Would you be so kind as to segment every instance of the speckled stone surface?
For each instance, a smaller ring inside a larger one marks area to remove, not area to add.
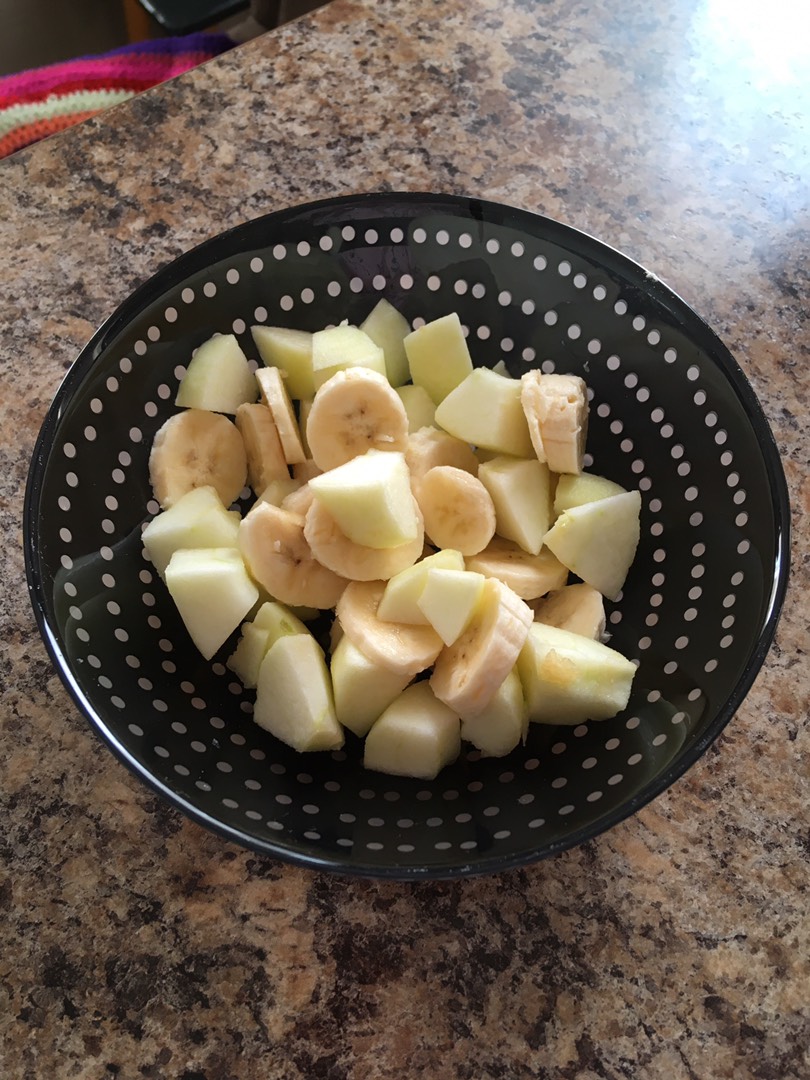
[[[808,477],[810,197],[810,37],[789,20],[740,13],[745,6],[704,0],[617,4],[514,0],[336,0],[332,5],[0,165],[0,512],[4,545],[0,554],[0,805],[0,1074],[7,1080],[177,1077],[186,1080],[271,1078],[540,1077],[550,1080],[802,1080],[810,1075],[810,835]],[[36,433],[62,374],[93,330],[129,291],[172,257],[227,227],[271,209],[321,196],[381,188],[473,193],[539,210],[598,236],[650,267],[699,310],[730,346],[761,398],[783,455],[794,510],[793,581],[774,647],[746,703],[709,753],[664,796],[606,835],[537,866],[485,879],[417,885],[346,882],[258,858],[207,833],[158,801],[117,764],[86,727],[51,668],[28,606],[21,548],[21,512],[26,472]]]

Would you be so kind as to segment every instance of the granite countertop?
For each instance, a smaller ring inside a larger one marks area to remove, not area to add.
[[[583,4],[564,0],[339,0],[0,165],[0,295],[2,372],[0,443],[2,753],[0,757],[0,1074],[7,1080],[131,1078],[467,1078],[797,1080],[810,1076],[808,747],[810,580],[807,563],[810,238],[810,52],[796,24],[719,0]],[[793,581],[774,646],[744,706],[706,756],[666,794],[607,834],[532,868],[452,883],[380,884],[320,875],[251,855],[191,823],[138,784],[89,731],[48,662],[28,605],[21,547],[21,514],[26,471],[38,428],[64,371],[95,328],[133,288],[174,256],[226,228],[274,208],[323,196],[383,188],[470,193],[535,209],[592,233],[648,266],[698,309],[732,349],[762,401],[783,456],[794,512]]]

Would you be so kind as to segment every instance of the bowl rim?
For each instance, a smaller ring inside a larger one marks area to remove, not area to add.
[[[54,668],[81,714],[111,751],[141,782],[198,824],[248,850],[304,868],[348,877],[384,880],[445,880],[486,875],[531,865],[608,832],[674,785],[703,755],[733,717],[747,695],[773,643],[789,580],[791,513],[786,479],[776,441],[762,406],[742,368],[714,330],[681,296],[639,263],[593,235],[540,213],[504,203],[465,195],[419,191],[379,191],[375,190],[292,204],[245,221],[201,242],[159,267],[115,308],[83,347],[58,386],[38,433],[28,472],[23,505],[23,542],[27,587],[38,628]],[[758,440],[771,493],[775,556],[770,590],[757,641],[730,693],[702,734],[660,774],[605,817],[545,846],[505,855],[487,855],[440,866],[379,865],[345,856],[318,856],[255,837],[210,815],[161,781],[121,743],[84,694],[47,619],[41,557],[36,542],[43,477],[65,405],[131,318],[166,290],[213,261],[218,248],[250,250],[256,246],[250,239],[260,223],[271,229],[273,222],[319,211],[381,206],[393,200],[456,211],[464,207],[473,219],[531,220],[553,238],[594,245],[627,282],[664,305],[721,369],[738,398]]]

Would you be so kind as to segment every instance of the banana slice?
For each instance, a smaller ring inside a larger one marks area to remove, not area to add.
[[[241,405],[236,412],[236,425],[242,436],[247,456],[247,469],[250,486],[257,495],[266,489],[273,480],[289,480],[290,475],[276,425],[271,412],[266,406],[260,403]]]
[[[163,509],[171,507],[186,493],[196,488],[213,486],[226,508],[239,496],[245,485],[247,474],[246,450],[240,433],[228,417],[205,410],[189,409],[168,419],[156,434],[149,457],[149,475],[155,497]]]
[[[479,553],[465,559],[466,568],[503,582],[524,600],[532,600],[544,595],[551,590],[565,586],[568,576],[567,568],[546,548],[542,548],[538,555],[531,555],[512,542],[495,536],[487,547]]]
[[[535,621],[572,632],[600,642],[606,625],[603,597],[596,589],[586,583],[576,583],[552,592],[542,600],[536,601],[530,605],[535,613]]]
[[[316,498],[307,512],[304,535],[316,559],[341,577],[357,581],[385,581],[414,564],[421,555],[424,542],[423,518],[416,504],[417,534],[413,540],[394,548],[378,549],[358,544],[350,540],[344,535],[327,509]]]
[[[241,522],[239,534],[239,547],[251,576],[275,598],[286,604],[307,606],[322,609],[331,608],[336,604],[347,584],[346,580],[331,571],[316,560],[304,535],[304,518],[264,502],[258,502]]]
[[[477,476],[479,461],[469,444],[432,426],[427,426],[409,435],[405,455],[414,486],[430,469],[440,466],[451,466]]]
[[[280,504],[282,509],[305,518],[308,511],[314,500],[314,493],[309,487],[308,482],[304,484],[284,497]]]
[[[436,660],[430,683],[436,696],[461,715],[470,718],[485,709],[514,667],[533,621],[533,613],[527,604],[499,580],[492,578],[485,582],[480,603],[470,625],[452,646],[444,648]]]
[[[303,462],[306,457],[292,403],[281,373],[277,367],[264,367],[257,370],[256,375],[262,400],[269,409],[275,422],[286,462],[291,465]]]
[[[491,496],[480,480],[466,472],[452,466],[443,465],[432,468],[421,478],[415,490],[418,503],[424,517],[425,530],[431,541],[440,548],[452,548],[467,556],[475,555],[487,546],[494,536],[496,521],[496,514]]]
[[[383,376],[366,368],[357,367],[338,372],[318,389],[307,421],[306,436],[314,461],[324,472],[372,449],[406,451],[408,436],[408,418],[401,399]]]
[[[535,370],[523,374],[521,382],[521,401],[526,418],[532,443],[539,461],[548,463],[551,472],[580,474],[582,470],[588,422],[588,405],[585,382],[579,376],[547,374]]]
[[[304,484],[314,477],[322,474],[324,470],[317,466],[315,462],[311,459],[307,459],[292,466],[292,471],[294,478]]]
[[[441,639],[432,627],[385,622],[377,617],[377,609],[385,588],[384,581],[352,582],[348,586],[338,601],[336,614],[343,631],[353,644],[371,661],[389,670],[410,678],[429,667],[436,659],[443,646]]]

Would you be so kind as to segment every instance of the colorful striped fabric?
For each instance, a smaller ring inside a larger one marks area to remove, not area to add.
[[[0,158],[81,121],[148,88],[182,73],[230,49],[235,43],[224,34],[200,33],[177,38],[163,38],[125,46],[102,55],[90,56],[12,75],[0,77]]]

